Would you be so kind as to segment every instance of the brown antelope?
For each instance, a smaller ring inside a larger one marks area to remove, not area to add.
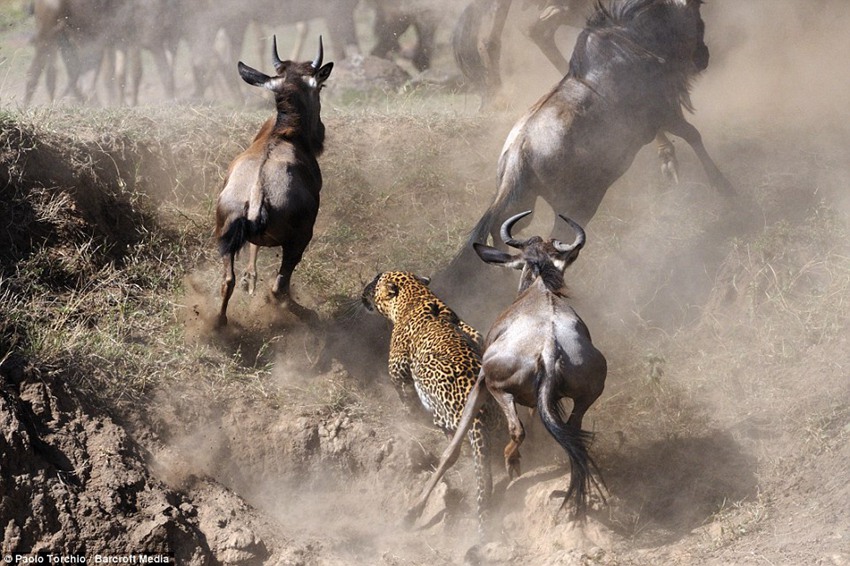
[[[517,298],[495,321],[487,334],[479,377],[470,393],[453,438],[441,457],[440,463],[408,517],[413,518],[421,514],[430,492],[448,468],[456,461],[464,435],[489,396],[494,397],[507,418],[510,440],[504,451],[506,468],[511,479],[521,474],[519,447],[525,436],[523,425],[517,414],[516,404],[537,408],[545,427],[565,450],[571,463],[570,483],[562,507],[572,497],[577,518],[585,516],[591,484],[597,485],[593,475],[598,472],[588,452],[589,433],[582,430],[583,415],[603,391],[607,370],[606,358],[593,345],[587,326],[568,303],[563,272],[576,259],[585,241],[585,231],[568,217],[558,215],[576,231],[575,241],[569,246],[555,239],[546,241],[536,236],[524,241],[515,240],[511,235],[512,225],[532,212],[527,211],[509,218],[501,227],[500,235],[505,244],[521,250],[521,254],[513,255],[482,244],[475,244],[475,250],[483,261],[522,270]],[[559,402],[566,396],[574,401],[570,416],[565,420]]]
[[[333,67],[333,62],[322,65],[323,50],[320,36],[318,54],[312,62],[281,61],[278,55],[276,38],[273,38],[273,62],[276,76],[269,76],[240,62],[238,68],[241,78],[250,85],[266,88],[274,93],[277,113],[263,125],[250,146],[231,163],[216,205],[216,235],[224,262],[224,280],[221,287],[222,304],[218,320],[219,327],[227,324],[226,309],[235,285],[235,256],[246,243],[250,243],[249,260],[246,275],[252,293],[256,282],[256,259],[259,246],[282,248],[282,263],[271,294],[278,302],[285,303],[298,316],[315,316],[312,312],[294,302],[290,294],[291,276],[312,237],[314,224],[319,207],[322,178],[317,158],[323,151],[325,129],[320,117],[320,92]]]

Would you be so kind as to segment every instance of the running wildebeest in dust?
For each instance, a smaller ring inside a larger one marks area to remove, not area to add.
[[[333,62],[322,65],[323,50],[320,36],[318,54],[312,62],[280,61],[275,38],[273,42],[273,62],[277,76],[269,76],[240,62],[238,68],[240,76],[248,84],[265,88],[274,93],[277,113],[265,122],[250,147],[232,162],[216,205],[216,235],[224,262],[224,280],[221,287],[222,302],[217,324],[222,327],[227,324],[226,308],[235,286],[235,257],[245,244],[249,243],[249,262],[245,273],[249,292],[253,293],[257,278],[256,261],[259,246],[282,248],[282,263],[271,294],[276,301],[284,304],[297,316],[312,318],[315,314],[295,302],[289,293],[292,274],[312,238],[314,224],[319,208],[322,177],[317,158],[323,152],[325,129],[320,117],[320,92],[333,67]]]

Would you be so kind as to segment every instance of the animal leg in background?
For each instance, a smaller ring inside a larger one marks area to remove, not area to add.
[[[55,60],[58,52],[55,45],[40,39],[36,39],[36,43],[35,54],[32,60],[27,76],[24,99],[24,105],[28,105],[31,101],[42,73],[45,72],[45,82],[50,102],[54,100],[56,91],[56,79],[57,73]]]
[[[685,140],[697,155],[709,179],[710,184],[726,196],[733,196],[735,192],[734,188],[719,169],[708,153],[703,143],[701,135],[698,130],[683,117],[680,116],[677,120],[665,125],[665,130]]]
[[[496,0],[493,4],[493,15],[492,26],[488,34],[478,41],[478,49],[481,60],[486,70],[486,76],[485,93],[482,97],[482,108],[485,104],[485,95],[488,103],[490,98],[496,94],[501,87],[500,65],[502,44],[501,38],[512,0]]]

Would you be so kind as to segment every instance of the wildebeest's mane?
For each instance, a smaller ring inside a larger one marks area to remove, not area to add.
[[[532,246],[527,245],[524,250],[523,255],[523,259],[527,262],[527,266],[531,271],[534,276],[539,277],[544,286],[550,291],[556,294],[566,296],[565,280],[563,273],[553,262],[547,251],[544,251],[543,246],[536,245]]]
[[[307,107],[303,98],[300,86],[287,81],[280,91],[275,93],[277,114],[272,133],[272,138],[282,138],[288,141],[295,142],[300,141],[308,146],[309,151],[317,155],[322,154],[324,139],[324,129],[318,116],[310,116],[314,121],[313,125],[303,119],[314,111]],[[313,71],[308,68],[310,63],[300,63],[284,62],[290,66],[289,72],[305,75]],[[299,65],[304,68],[293,68]]]
[[[553,263],[549,262],[538,267],[539,276],[547,289],[556,294],[566,296],[566,286],[563,274]]]
[[[672,80],[672,85],[681,104],[688,110],[692,110],[689,93],[692,79],[696,72],[690,61],[678,61],[665,49],[674,42],[671,37],[659,37],[658,23],[644,17],[651,9],[681,10],[686,8],[674,5],[673,0],[611,0],[606,4],[597,0],[595,7],[578,39],[569,63],[568,77],[584,79],[593,68],[610,60],[610,52],[601,44],[611,42],[617,46],[617,54],[631,65],[652,67],[665,70],[668,80]],[[608,42],[590,41],[592,35]],[[701,4],[701,0],[690,0]]]

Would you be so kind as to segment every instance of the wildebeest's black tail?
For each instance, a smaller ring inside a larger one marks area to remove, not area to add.
[[[491,8],[492,0],[472,0],[462,12],[453,31],[452,40],[453,53],[457,66],[466,79],[472,83],[477,89],[482,89],[486,83],[487,75],[487,70],[483,63],[478,48],[478,37],[481,24],[487,17],[487,11]]]
[[[219,252],[222,257],[228,255],[236,255],[252,237],[262,233],[266,226],[266,214],[265,207],[261,207],[257,220],[250,220],[247,215],[248,213],[248,203],[246,203],[245,210],[243,214],[230,221],[227,229],[218,239]]]
[[[220,256],[236,255],[247,242],[250,222],[246,217],[239,217],[231,222],[226,232],[220,236],[218,241],[219,249]]]
[[[569,487],[562,504],[562,509],[572,497],[574,503],[574,507],[577,518],[583,518],[587,510],[589,493],[593,480],[592,474],[598,469],[589,454],[588,447],[592,434],[568,425],[565,420],[559,403],[559,399],[548,380],[544,378],[539,380],[538,397],[538,409],[544,425],[549,432],[565,450],[570,460],[571,470]]]

